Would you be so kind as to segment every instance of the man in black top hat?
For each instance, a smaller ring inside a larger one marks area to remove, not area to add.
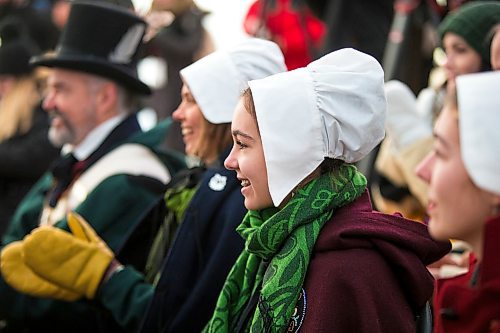
[[[168,123],[163,124],[149,132],[142,134],[135,113],[137,96],[150,93],[150,88],[138,79],[136,67],[137,52],[147,26],[144,21],[126,9],[105,3],[73,2],[67,24],[54,54],[33,58],[32,65],[52,68],[47,83],[47,93],[43,106],[52,118],[49,133],[50,141],[69,153],[63,156],[51,172],[43,176],[21,203],[2,241],[2,275],[6,265],[12,264],[16,279],[26,279],[26,283],[43,289],[47,287],[23,269],[21,252],[15,259],[4,257],[5,249],[13,248],[32,230],[41,225],[53,225],[67,230],[67,213],[74,210],[87,220],[123,263],[131,264],[142,270],[155,230],[147,216],[162,197],[164,186],[170,179],[172,173],[183,166],[183,162],[170,155],[161,154],[154,148],[163,139]],[[28,296],[13,290],[2,277],[0,281],[0,319],[4,319],[5,331],[26,332],[117,332],[121,331],[108,314],[84,300],[69,303]]]

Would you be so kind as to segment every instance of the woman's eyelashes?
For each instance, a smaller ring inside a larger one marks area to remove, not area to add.
[[[236,140],[235,143],[238,147],[240,150],[248,147],[248,145],[247,145],[241,141],[240,140]]]

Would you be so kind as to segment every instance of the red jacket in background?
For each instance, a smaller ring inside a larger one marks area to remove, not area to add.
[[[469,273],[448,279],[442,279],[437,282],[436,295],[434,301],[434,333],[443,333],[447,332],[460,333],[500,333],[500,217],[487,222],[485,228],[483,258],[480,264],[472,257]]]
[[[324,23],[314,16],[307,7],[300,9],[292,8],[291,0],[276,0],[274,8],[266,9],[266,13],[262,13],[263,7],[263,0],[257,0],[249,9],[244,21],[244,28],[247,33],[253,36],[270,39],[276,42],[280,47],[283,53],[288,70],[304,67],[316,58],[314,53],[321,48],[326,30]]]

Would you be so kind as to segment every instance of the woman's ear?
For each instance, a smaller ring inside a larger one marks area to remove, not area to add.
[[[493,201],[492,205],[491,216],[495,217],[500,215],[500,195],[496,194],[493,194]]]

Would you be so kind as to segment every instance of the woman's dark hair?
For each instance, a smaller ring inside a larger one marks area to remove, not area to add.
[[[339,169],[341,165],[345,163],[344,161],[338,159],[328,158],[328,157],[324,159],[324,160],[320,165],[319,170],[320,168],[320,174],[323,174],[331,172],[336,171]]]

